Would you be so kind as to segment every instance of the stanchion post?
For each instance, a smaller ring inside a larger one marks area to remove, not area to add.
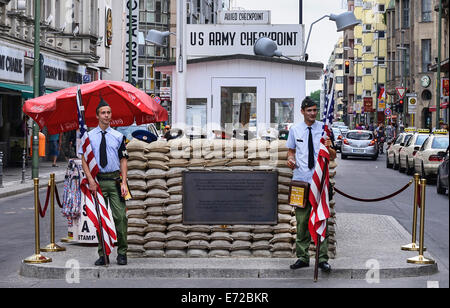
[[[44,256],[40,254],[40,241],[39,218],[39,181],[38,177],[33,179],[34,183],[34,195],[35,217],[35,254],[23,260],[24,263],[47,263],[52,262],[52,259]]]
[[[419,250],[419,255],[415,257],[407,259],[407,263],[420,264],[434,264],[435,262],[434,260],[427,258],[426,259],[423,255],[424,248],[423,250],[424,244],[424,234],[425,212],[425,199],[426,183],[426,179],[421,179],[420,182],[421,200],[420,227]]]
[[[418,198],[418,194],[420,187],[420,176],[417,172],[414,175],[414,192],[413,215],[412,236],[412,240],[410,244],[404,245],[401,248],[401,250],[410,251],[418,251],[419,247],[416,243],[417,223],[417,219],[418,205],[419,201]],[[427,250],[425,249],[427,248],[423,247],[423,251]]]
[[[49,244],[43,248],[41,248],[41,251],[48,252],[53,252],[66,251],[65,247],[61,247],[56,244],[55,243],[55,174],[53,173],[51,174],[50,175],[50,200],[51,204],[50,217],[50,244]]]

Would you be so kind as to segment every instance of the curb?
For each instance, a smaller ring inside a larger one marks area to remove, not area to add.
[[[0,199],[32,191],[34,190],[34,186],[33,181],[28,180],[24,183],[17,182],[17,185],[10,185],[6,187],[2,188],[0,188]],[[39,188],[45,188],[48,184],[49,175],[44,177],[41,177],[40,180]],[[55,182],[56,184],[60,184],[64,182],[64,175],[55,175]]]
[[[162,266],[157,266],[149,268],[145,268],[133,266],[133,260],[130,257],[128,266],[117,266],[113,261],[109,267],[82,267],[77,274],[82,279],[127,279],[150,278],[192,278],[196,279],[207,278],[220,278],[227,279],[236,278],[259,279],[293,279],[313,277],[314,263],[307,268],[295,270],[289,269],[288,265],[296,260],[288,259],[279,259],[275,258],[270,260],[274,265],[273,268],[256,268],[252,266],[254,261],[238,260],[244,264],[238,267],[229,266],[236,263],[236,259],[221,259],[223,262],[223,267],[216,266],[210,267],[190,267],[190,259],[179,258],[177,263],[186,265],[184,267]],[[44,265],[28,264],[22,262],[20,269],[20,275],[26,277],[44,279],[65,279],[74,272],[73,267],[49,267]],[[386,279],[425,276],[434,274],[438,272],[438,268],[437,264],[433,264],[404,268],[388,268],[380,269],[378,279]],[[330,274],[319,272],[319,277],[330,279],[366,279],[370,273],[367,268],[333,268]],[[160,260],[148,259],[148,262],[157,261],[166,262],[168,259]],[[280,269],[280,264],[285,265]],[[203,261],[207,261],[211,259],[203,259]]]

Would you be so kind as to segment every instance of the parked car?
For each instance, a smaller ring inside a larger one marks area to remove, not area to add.
[[[415,172],[419,173],[423,179],[433,175],[433,179],[437,175],[437,171],[440,164],[444,159],[444,155],[438,152],[445,152],[449,145],[449,141],[448,134],[441,133],[435,132],[427,138],[423,144],[420,149],[416,154],[414,158],[414,166]]]
[[[334,143],[336,150],[336,151],[341,152],[342,142],[344,136],[340,129],[335,127],[332,127],[333,134],[334,138]]]
[[[404,132],[399,134],[392,144],[387,144],[390,146],[387,148],[386,163],[386,167],[388,168],[392,168],[396,170],[399,168],[399,156],[400,150],[409,140],[413,135],[412,133],[408,132]]]
[[[438,172],[436,178],[436,190],[438,194],[445,194],[445,192],[448,188],[448,148],[447,146],[447,150],[445,153],[444,161],[440,164],[438,168]]]
[[[446,190],[448,190],[448,183],[449,163],[449,149],[448,147],[445,153],[444,161],[439,165],[437,173],[436,182],[436,189],[438,194],[445,194]]]
[[[420,148],[426,139],[429,137],[430,133],[428,129],[420,129],[407,141],[404,147],[400,148],[399,153],[399,172],[405,172],[409,175],[413,173],[414,169],[414,157],[417,152]]]
[[[368,131],[364,130],[349,130],[343,140],[341,152],[341,158],[345,159],[349,156],[369,157],[375,160],[378,158],[378,150],[376,141],[374,140],[374,136],[373,132]]]
[[[155,124],[151,123],[150,124],[146,124],[138,125],[134,124],[129,126],[118,127],[114,128],[121,133],[126,137],[126,141],[127,143],[133,139],[132,133],[138,130],[145,130],[150,132],[158,137],[159,137],[159,134],[157,129],[156,128]]]

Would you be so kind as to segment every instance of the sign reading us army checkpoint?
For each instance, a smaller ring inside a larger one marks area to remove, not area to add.
[[[183,172],[183,224],[219,224],[223,225],[244,224],[258,224],[262,225],[266,224],[270,225],[277,224],[278,214],[277,215],[278,191],[278,173],[275,171],[260,171],[256,172],[236,171],[229,172],[225,171],[212,172],[204,171],[190,171],[188,172]]]
[[[187,24],[187,43],[186,52],[189,58],[216,55],[249,54],[253,55],[253,48],[255,41],[261,37],[268,37],[277,43],[278,48],[284,56],[293,57],[298,57],[302,54],[304,43],[304,29],[303,25],[292,25],[288,24],[278,25],[223,25],[217,24],[213,25],[193,24]]]

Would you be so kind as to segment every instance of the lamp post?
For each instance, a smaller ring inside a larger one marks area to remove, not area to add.
[[[39,78],[40,80],[40,26],[41,4],[41,0],[34,0],[34,59],[34,74],[33,85],[34,97],[39,97],[40,95],[39,85],[40,85]],[[39,128],[36,122],[33,120],[33,128],[32,133],[33,142],[32,151],[32,179],[39,178]]]
[[[175,104],[172,104],[172,120],[175,115],[174,125],[184,131],[186,119],[186,70],[187,66],[186,47],[186,21],[187,17],[186,12],[186,1],[178,0],[177,3],[177,14],[176,37],[176,80],[175,78],[176,85],[175,98],[176,96]],[[148,33],[145,39],[151,43],[161,47],[166,47],[165,38],[174,33],[168,31],[164,32],[151,29]]]
[[[438,51],[437,67],[436,84],[436,129],[439,129],[440,121],[440,109],[441,89],[440,91],[441,85],[441,60],[442,28],[442,0],[439,0],[439,4],[438,25],[438,36],[437,40],[438,46],[437,45]]]
[[[357,82],[358,76],[358,61],[357,61],[359,57],[359,49],[355,47],[344,46],[344,50],[356,50],[356,59],[354,62],[354,69],[355,79],[354,84],[355,84],[353,108],[354,111],[355,109],[355,104],[359,103],[358,102],[358,98],[357,100],[358,94],[358,80]],[[356,117],[355,119],[355,124],[356,122]]]

